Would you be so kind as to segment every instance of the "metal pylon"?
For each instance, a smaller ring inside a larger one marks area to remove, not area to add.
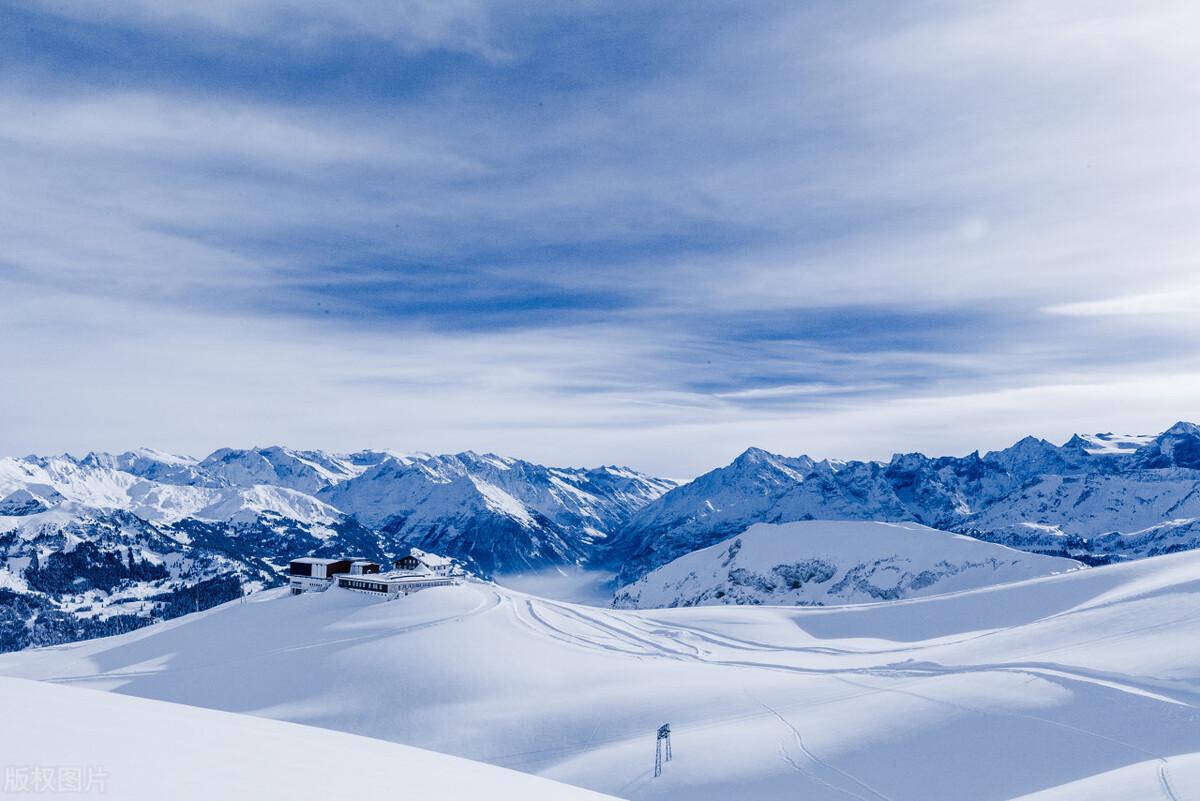
[[[665,742],[665,761],[672,761],[670,735],[671,733],[670,724],[664,724],[657,730],[656,745],[656,750],[654,776],[657,777],[661,775],[662,771],[664,744]]]

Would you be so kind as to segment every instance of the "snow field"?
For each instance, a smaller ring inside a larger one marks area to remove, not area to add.
[[[1167,798],[1155,765],[1164,765],[1175,798],[1200,795],[1200,776],[1186,756],[1200,750],[1200,555],[1192,552],[925,598],[844,607],[706,607],[637,611],[601,609],[548,600],[483,583],[431,590],[389,603],[342,591],[294,598],[274,592],[118,637],[0,657],[0,673],[318,726],[471,758],[630,799],[859,799],[863,801],[997,801],[1052,790],[1051,799],[1085,798],[1088,778],[1114,770],[1124,786],[1146,788],[1130,798]],[[675,757],[660,779],[652,778],[654,729],[671,722]]]

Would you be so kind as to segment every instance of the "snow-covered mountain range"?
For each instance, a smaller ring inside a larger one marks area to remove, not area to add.
[[[778,523],[805,520],[845,520],[912,521],[1029,551],[1074,558],[1094,564],[1194,548],[1200,545],[1200,427],[1182,421],[1158,436],[1076,435],[1061,446],[1028,436],[1007,449],[958,457],[929,457],[919,453],[897,454],[888,462],[816,461],[807,457],[785,457],[752,447],[731,463],[667,493],[638,512],[606,544],[605,561],[619,569],[619,582],[625,585],[684,554],[725,540],[757,522]]]
[[[1030,436],[1003,450],[955,458],[900,453],[887,462],[838,461],[782,456],[752,447],[731,463],[683,485],[622,467],[556,468],[492,454],[429,455],[374,451],[338,454],[275,447],[219,450],[201,459],[149,451],[0,459],[0,649],[117,632],[278,582],[282,563],[295,554],[354,554],[382,560],[408,546],[457,557],[485,576],[575,565],[610,567],[623,587],[676,558],[740,534],[753,524],[821,520],[914,522],[1041,554],[1097,564],[1200,546],[1200,426],[1180,422],[1158,436],[1076,435],[1060,446]]]
[[[912,523],[887,523],[868,521],[809,521],[780,524],[756,524],[729,540],[683,555],[619,591],[613,605],[619,608],[665,608],[720,604],[775,604],[816,606],[830,604],[870,603],[961,591],[1077,570],[1084,566],[1073,560],[1025,552]]]
[[[125,453],[0,459],[0,650],[110,634],[280,582],[279,569],[291,556],[350,554],[383,560],[410,545],[460,558],[484,574],[583,562],[598,541],[675,483],[622,468],[551,468],[490,454],[414,455],[367,451],[342,455],[274,447],[219,450],[201,460],[142,449]]]

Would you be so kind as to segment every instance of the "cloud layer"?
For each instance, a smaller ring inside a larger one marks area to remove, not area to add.
[[[884,457],[896,449],[964,450],[1018,436],[1115,426],[1152,430],[1193,414],[1198,365],[1194,314],[1200,175],[1198,52],[1189,36],[1200,16],[1190,3],[883,4],[688,3],[687,7],[436,2],[295,3],[288,0],[227,0],[202,5],[128,0],[87,8],[23,0],[0,12],[0,329],[12,361],[0,402],[8,452],[148,446],[197,451],[229,443],[496,449],[562,464],[622,461],[680,476],[706,468],[750,444],[818,455]]]

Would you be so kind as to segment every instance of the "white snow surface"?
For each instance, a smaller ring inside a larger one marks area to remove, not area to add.
[[[5,798],[71,797],[118,798],[127,801],[210,801],[215,798],[278,801],[364,797],[400,797],[436,799],[527,799],[534,801],[602,801],[607,796],[480,763],[379,740],[282,722],[51,684],[0,678],[0,700],[10,725],[0,727],[0,748]],[[69,780],[89,789],[82,793],[61,790]],[[35,770],[43,774],[35,785]]]
[[[1200,787],[1200,752],[1149,760],[1022,797],[1017,801],[1134,801],[1142,799],[1164,799],[1168,801],[1182,801],[1193,798],[1194,788]],[[1184,794],[1180,788],[1186,788],[1191,792]]]
[[[1115,434],[1108,432],[1088,435],[1076,435],[1087,443],[1086,452],[1095,455],[1126,455],[1134,453],[1137,449],[1150,443],[1155,439],[1155,435]]]
[[[835,607],[715,606],[640,611],[600,609],[547,600],[481,582],[434,589],[389,603],[342,590],[292,597],[277,590],[117,637],[0,656],[0,673],[295,722],[398,742],[513,768],[630,799],[804,799],[808,801],[1000,801],[1042,791],[1041,800],[1200,798],[1200,709],[1200,552],[1187,552],[949,594],[874,604]],[[222,747],[183,729],[137,764],[167,788],[172,767],[153,758],[167,749]],[[665,721],[672,723],[674,756],[661,778],[651,778],[655,729]],[[86,753],[44,738],[20,759],[54,763],[86,759]],[[134,728],[123,723],[105,734],[63,735],[98,754],[111,753]],[[80,711],[49,712],[37,706],[5,717],[69,730]],[[10,742],[24,735],[24,724],[4,729]],[[307,767],[306,751],[291,762]]]
[[[721,604],[763,604],[816,605],[836,603],[866,603],[960,591],[1080,569],[1083,565],[1073,560],[1029,553],[912,523],[892,523],[865,521],[807,521],[781,524],[757,524],[723,542],[683,555],[617,592],[616,604],[630,609]]]

